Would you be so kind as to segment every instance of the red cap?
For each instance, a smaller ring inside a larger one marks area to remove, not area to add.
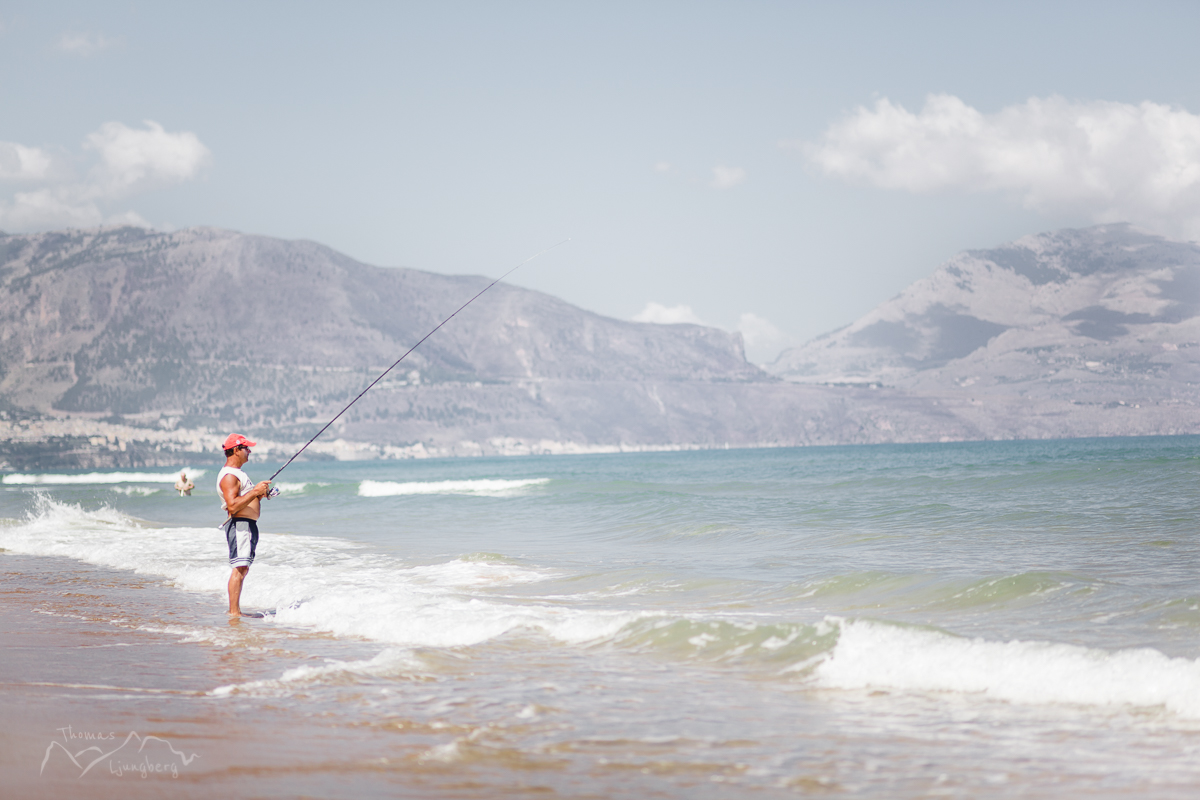
[[[228,450],[240,446],[255,447],[256,443],[249,440],[243,435],[234,433],[229,435],[226,439],[224,443],[223,449]]]

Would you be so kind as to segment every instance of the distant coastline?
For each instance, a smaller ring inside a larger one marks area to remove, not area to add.
[[[1141,420],[1125,419],[1118,425],[1103,421],[1114,409],[1098,409],[1104,415],[1093,424],[1073,428],[1070,435],[1059,435],[1059,429],[1025,430],[1020,434],[907,437],[885,424],[862,429],[852,441],[839,441],[831,438],[801,441],[654,443],[597,443],[509,437],[399,446],[352,440],[340,437],[320,438],[308,447],[301,459],[342,461],[507,456],[672,452],[729,449],[747,449],[860,444],[927,444],[995,440],[1037,440],[1186,435],[1200,433],[1200,410],[1190,406],[1173,410],[1128,408],[1129,414],[1140,413]],[[182,465],[215,465],[223,462],[220,446],[225,434],[205,429],[180,428],[167,430],[89,419],[57,417],[16,422],[0,420],[0,472],[42,471],[56,469],[175,467]],[[267,461],[287,459],[305,442],[269,439],[256,433],[259,454]]]
[[[17,422],[0,421],[0,473],[26,470],[155,467],[172,467],[182,464],[219,464],[223,458],[219,448],[225,435],[202,429],[159,430],[94,420],[64,417]],[[733,446],[704,444],[594,444],[545,440],[526,440],[504,437],[482,442],[464,441],[441,446],[419,443],[405,447],[347,440],[342,438],[319,439],[308,447],[303,457],[312,460],[364,460],[494,456],[569,455],[642,452],[674,452],[696,450],[791,446],[779,443],[758,443]],[[303,442],[274,441],[257,435],[259,454],[266,459],[283,460],[300,448]]]
[[[993,250],[963,252],[852,324],[786,352],[764,370],[746,361],[740,335],[697,324],[637,323],[602,317],[548,295],[502,284],[414,352],[307,450],[309,459],[357,460],[506,455],[600,453],[831,445],[1200,434],[1200,244],[1173,241],[1120,224],[1034,235]],[[252,434],[267,457],[288,458],[404,351],[488,281],[480,276],[452,276],[362,264],[321,245],[203,228],[164,233],[120,227],[0,237],[0,444],[0,470],[142,467],[216,463],[221,439],[232,429]],[[277,287],[271,295],[249,297],[234,339],[222,321],[230,282]]]

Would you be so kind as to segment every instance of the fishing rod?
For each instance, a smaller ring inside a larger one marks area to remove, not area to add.
[[[472,297],[413,345],[398,359],[357,395],[273,474],[267,483],[274,482],[275,478],[285,469],[310,445],[360,399],[419,346],[484,293],[522,266],[565,243],[571,240],[568,238],[531,256],[510,269]],[[277,494],[278,489],[271,490]]]

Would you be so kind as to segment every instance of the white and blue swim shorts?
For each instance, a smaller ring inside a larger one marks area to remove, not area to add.
[[[235,517],[228,520],[224,526],[229,552],[229,563],[231,567],[248,567],[253,563],[259,534],[256,520]]]

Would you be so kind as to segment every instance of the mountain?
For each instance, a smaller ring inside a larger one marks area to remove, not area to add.
[[[939,401],[967,400],[978,406],[990,402],[989,423],[999,436],[1069,434],[1083,429],[1095,435],[1195,431],[1191,409],[1200,385],[1200,244],[1171,241],[1123,223],[1033,235],[994,249],[963,252],[854,323],[782,353],[767,371],[794,383],[879,385]],[[1103,423],[1085,410],[1095,408],[1160,408],[1154,424],[1111,416]]]
[[[306,452],[315,457],[368,458],[1153,434],[1200,432],[1200,248],[1118,225],[1030,236],[994,250],[964,252],[848,327],[786,352],[766,372],[746,362],[739,335],[697,325],[660,325],[608,319],[537,292],[499,283],[427,341]],[[201,228],[165,233],[124,227],[0,236],[0,464],[11,468],[167,464],[219,458],[218,442],[229,429],[245,430],[270,456],[287,457],[417,340],[489,283],[489,279],[365,265],[318,244]]]
[[[290,242],[205,228],[161,235],[132,227],[0,238],[0,362],[5,372],[0,391],[17,404],[68,411],[132,413],[243,404],[268,393],[255,387],[283,373],[308,385],[286,401],[305,403],[337,383],[358,384],[347,373],[377,374],[457,307],[488,284],[488,278],[438,275],[409,269],[370,267],[311,242]],[[411,356],[407,368],[422,370],[426,381],[542,379],[609,380],[643,379],[762,380],[767,376],[745,361],[739,336],[695,325],[665,326],[622,322],[586,312],[543,294],[500,284]]]
[[[996,249],[964,252],[851,325],[781,354],[769,371],[798,383],[879,382],[912,385],[915,379],[953,365],[956,372],[999,360],[1029,365],[1087,354],[1125,361],[1133,354],[1151,360],[1200,334],[1200,245],[1170,241],[1121,224],[1081,230],[1069,230],[1028,237]],[[1179,359],[1159,358],[1157,363],[1170,363]]]
[[[491,281],[485,277],[439,275],[416,270],[367,266],[320,245],[201,228],[166,234],[127,227],[0,237],[0,395],[11,418],[81,416],[158,429],[216,430],[239,426],[285,442],[305,439],[422,336]],[[666,413],[655,384],[699,386],[774,381],[744,358],[740,335],[696,325],[667,326],[611,320],[537,292],[499,283],[425,343],[341,421],[335,434],[386,447],[447,446],[518,436],[588,444],[665,443],[685,434],[710,445],[723,429],[695,423],[686,407],[706,404],[675,385],[680,414]],[[638,404],[655,411],[643,420]]]

